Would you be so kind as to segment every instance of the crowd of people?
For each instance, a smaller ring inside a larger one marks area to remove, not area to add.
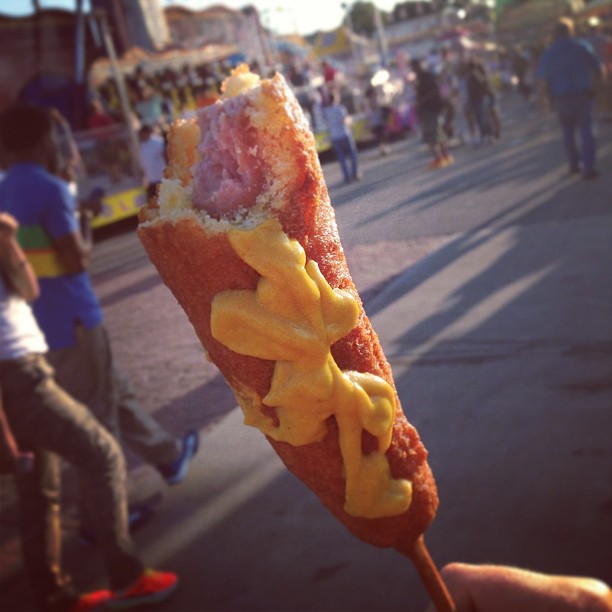
[[[508,92],[516,92],[529,103],[541,101],[539,64],[546,47],[541,42],[528,46],[519,44],[486,52],[444,47],[433,50],[425,56],[390,66],[388,71],[394,87],[371,83],[368,77],[352,78],[330,61],[314,62],[299,56],[282,68],[315,133],[327,132],[331,146],[341,167],[345,183],[359,178],[357,142],[355,136],[355,117],[366,117],[368,140],[376,144],[383,156],[389,153],[389,143],[394,137],[417,132],[432,151],[431,169],[444,168],[455,161],[447,150],[449,143],[462,143],[474,146],[492,144],[502,137],[500,99]],[[198,109],[215,102],[219,98],[221,84],[232,68],[228,62],[217,62],[213,64],[157,69],[139,65],[124,79],[132,115],[126,119],[115,82],[110,77],[93,89],[88,127],[96,131],[98,140],[96,149],[99,168],[113,180],[120,175],[121,155],[114,150],[106,129],[129,121],[148,151],[144,156],[143,169],[147,190],[158,181],[157,161],[151,161],[152,141],[164,136],[173,120],[193,116]],[[597,57],[610,69],[610,42],[595,24],[579,38],[588,43]],[[143,134],[150,129],[152,133],[143,140]],[[251,65],[253,71],[261,71],[257,65]]]
[[[528,103],[554,109],[559,118],[563,142],[568,158],[570,174],[581,174],[587,181],[599,175],[596,165],[596,145],[593,127],[593,115],[610,106],[610,90],[605,81],[612,76],[612,38],[603,34],[597,21],[592,21],[588,30],[577,33],[571,20],[563,17],[554,27],[550,46],[539,44],[528,47],[518,45],[503,51],[498,50],[493,55],[454,53],[447,48],[433,51],[425,57],[410,59],[408,70],[401,74],[402,84],[401,98],[408,103],[412,120],[407,123],[408,130],[420,133],[421,141],[429,147],[432,157],[428,168],[439,169],[452,165],[455,161],[449,149],[451,142],[476,146],[493,144],[503,136],[499,100],[507,93],[516,92]],[[367,96],[371,132],[383,155],[389,151],[386,145],[391,129],[390,118],[393,114],[389,104],[380,104],[375,89],[369,86]],[[345,154],[334,145],[346,181]]]
[[[9,468],[14,472],[20,504],[20,530],[25,563],[38,609],[77,612],[105,607],[125,609],[159,602],[170,596],[178,586],[177,574],[147,568],[135,551],[130,536],[130,522],[142,519],[142,509],[130,508],[126,487],[126,467],[122,446],[127,445],[157,470],[168,486],[183,482],[199,444],[197,431],[189,430],[177,440],[141,407],[127,377],[114,361],[102,312],[87,270],[92,250],[91,235],[59,162],[58,139],[53,136],[57,121],[50,110],[23,104],[7,109],[0,121],[0,140],[7,172],[0,184],[0,445]],[[453,64],[444,52],[430,58],[411,59],[403,93],[409,96],[421,136],[431,152],[430,169],[437,170],[455,163],[448,144],[465,129],[474,143],[490,144],[502,136],[496,88],[485,63],[472,57]],[[520,50],[504,59],[515,75],[517,91],[527,99],[537,94],[537,82],[544,84],[558,114],[571,173],[581,173],[586,180],[597,177],[596,146],[592,130],[593,92],[610,66],[609,43],[599,37],[600,51],[576,37],[571,20],[562,19],[555,25],[553,43],[529,58]],[[534,604],[557,610],[612,609],[610,590],[596,580],[546,576],[512,568],[452,564],[443,571],[459,610],[496,610],[501,597],[508,609],[533,609]],[[148,197],[154,194],[165,166],[165,131],[170,121],[216,100],[224,73],[203,68],[148,76],[139,68],[127,81],[133,106]],[[59,457],[79,471],[82,495],[79,507],[82,534],[93,534],[105,561],[109,588],[85,595],[77,592],[61,561]],[[301,102],[310,115],[318,104],[346,184],[362,179],[359,156],[339,73],[330,65],[323,65],[323,84]],[[389,100],[381,100],[375,87],[366,88],[364,107],[380,155],[387,155],[392,113]],[[92,102],[89,127],[100,131],[122,120],[118,97],[110,82],[99,88]],[[107,173],[116,171],[112,153],[102,137],[98,151]],[[287,78],[295,87],[305,86],[304,72],[295,72]]]

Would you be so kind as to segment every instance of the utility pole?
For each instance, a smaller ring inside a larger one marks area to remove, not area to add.
[[[128,142],[130,149],[132,159],[137,170],[140,172],[140,163],[139,142],[132,125],[131,117],[132,111],[129,101],[123,75],[119,67],[118,60],[113,40],[111,35],[105,10],[96,10],[94,15],[100,27],[103,43],[108,57],[110,61],[112,74],[116,84],[121,108],[128,134]]]
[[[85,68],[85,31],[84,24],[83,0],[76,0],[76,24],[75,47],[75,80],[78,85],[82,84],[84,80]]]

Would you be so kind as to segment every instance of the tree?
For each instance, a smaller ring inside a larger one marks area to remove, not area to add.
[[[349,12],[352,28],[354,32],[371,37],[376,30],[375,19],[375,12],[376,8],[373,2],[357,1],[352,4]]]

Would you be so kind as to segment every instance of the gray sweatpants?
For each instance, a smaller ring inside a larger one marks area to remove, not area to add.
[[[125,444],[134,451],[146,462],[152,465],[172,462],[179,458],[181,451],[181,443],[163,429],[155,419],[144,410],[139,402],[127,377],[118,369],[113,360],[108,334],[102,324],[88,330],[77,324],[76,330],[77,344],[72,347],[49,351],[48,358],[55,371],[58,384],[77,400],[86,405],[105,427],[116,437],[119,442]]]

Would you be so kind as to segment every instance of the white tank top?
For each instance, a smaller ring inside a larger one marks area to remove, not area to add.
[[[0,274],[0,361],[13,360],[34,353],[46,353],[48,349],[44,336],[37,323],[30,307],[22,297],[9,292],[4,280]]]

